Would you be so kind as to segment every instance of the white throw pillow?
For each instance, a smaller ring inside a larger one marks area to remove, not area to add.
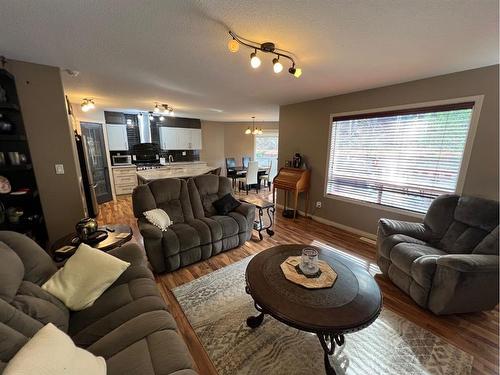
[[[130,264],[104,252],[82,243],[78,248],[73,256],[69,258],[64,267],[58,270],[47,282],[42,285],[42,288],[62,301],[71,310],[77,311],[92,306],[95,301],[127,268]]]
[[[162,230],[162,231],[166,231],[167,227],[168,227],[172,224],[173,224],[169,216],[164,210],[160,209],[155,209],[147,211],[143,213],[147,220],[152,224],[156,226]]]
[[[4,375],[106,375],[106,363],[104,358],[95,356],[86,350],[76,347],[72,340],[67,334],[60,330],[51,323],[48,323],[33,336],[17,353],[9,362],[3,372]]]

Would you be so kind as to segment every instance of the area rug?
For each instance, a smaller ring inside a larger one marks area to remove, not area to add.
[[[270,316],[266,316],[262,325],[252,330],[246,326],[246,317],[256,314],[251,297],[245,293],[245,270],[250,258],[241,261],[174,289],[173,292],[220,375],[298,375],[325,374],[323,354],[319,341],[315,335],[294,329],[279,322]],[[430,332],[420,327],[388,309],[384,309],[378,319],[369,327],[356,333],[346,335],[346,344],[331,357],[331,362],[338,375],[345,374],[382,374],[386,375],[417,374],[462,375],[470,374],[473,357]]]

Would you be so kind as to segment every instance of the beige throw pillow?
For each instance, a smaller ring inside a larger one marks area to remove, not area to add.
[[[64,267],[58,270],[47,282],[42,285],[42,288],[62,301],[71,310],[78,311],[92,306],[96,299],[126,270],[130,263],[121,260],[100,250],[91,247],[85,244],[81,244],[78,248],[73,256],[69,258]]]
[[[66,334],[51,323],[49,323],[37,332],[17,353],[9,362],[3,372],[3,375],[106,375],[106,363],[104,358],[95,356],[91,353],[83,349],[76,347],[71,338]]]
[[[156,226],[163,231],[166,231],[168,227],[172,224],[173,224],[169,216],[164,210],[160,209],[151,209],[153,210],[146,211],[143,213],[147,220],[152,224]]]

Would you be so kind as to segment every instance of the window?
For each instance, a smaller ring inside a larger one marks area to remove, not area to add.
[[[331,128],[330,150],[326,188],[327,195],[344,197],[362,201],[421,213],[425,213],[433,199],[441,194],[455,192],[463,155],[471,120],[474,102],[393,111],[333,117]]]
[[[269,167],[271,160],[277,163],[278,153],[278,139],[279,137],[277,132],[265,132],[264,130],[264,134],[259,135],[255,135],[255,159],[261,167]]]

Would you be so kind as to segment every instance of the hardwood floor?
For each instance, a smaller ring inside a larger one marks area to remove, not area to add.
[[[206,260],[167,274],[156,275],[156,279],[162,295],[168,304],[201,374],[218,374],[172,293],[171,289],[257,253],[277,244],[290,243],[303,243],[334,248],[363,266],[374,276],[383,293],[385,307],[403,316],[474,356],[472,374],[499,374],[499,314],[498,307],[493,311],[469,314],[452,315],[439,317],[419,307],[406,295],[381,274],[375,261],[375,245],[359,240],[357,235],[300,217],[295,222],[289,219],[284,219],[279,210],[276,215],[275,235],[271,238],[265,236],[263,241],[256,242],[256,236],[242,247],[228,251]],[[133,229],[135,241],[142,245],[142,239],[133,216],[130,196],[122,196],[115,202],[103,203],[98,220],[100,224],[128,223]]]

